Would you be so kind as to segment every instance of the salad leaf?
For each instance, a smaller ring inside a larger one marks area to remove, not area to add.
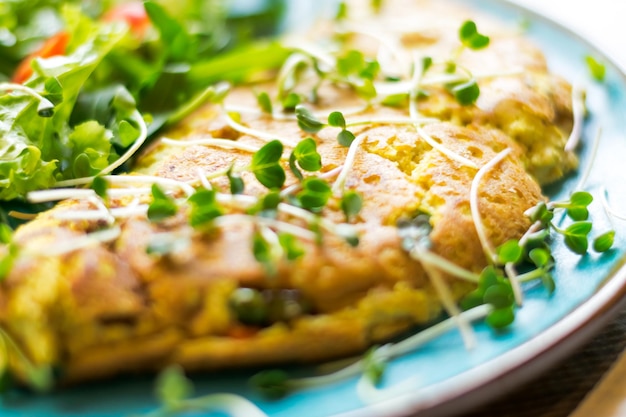
[[[105,162],[111,158],[110,133],[104,131],[104,127],[95,127],[94,122],[76,129],[69,125],[69,121],[81,88],[104,57],[125,34],[125,29],[113,26],[100,26],[81,18],[75,25],[76,37],[88,39],[84,43],[77,45],[65,56],[33,61],[34,74],[26,84],[28,88],[40,93],[43,97],[49,96],[57,102],[50,117],[42,117],[38,111],[39,101],[31,96],[15,92],[0,96],[0,198],[5,200],[23,196],[27,191],[51,187],[57,179],[73,177],[76,172],[92,171],[98,167],[106,166]]]

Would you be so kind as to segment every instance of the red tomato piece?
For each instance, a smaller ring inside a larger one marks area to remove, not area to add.
[[[48,58],[54,56],[63,55],[65,54],[70,37],[69,33],[62,31],[46,40],[39,49],[31,54],[22,61],[17,68],[13,76],[12,81],[20,84],[26,81],[32,75],[33,71],[31,64],[35,58]]]

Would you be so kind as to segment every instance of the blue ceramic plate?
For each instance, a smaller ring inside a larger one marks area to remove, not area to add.
[[[482,324],[474,325],[479,345],[473,350],[465,350],[458,331],[451,331],[412,353],[391,361],[386,371],[380,399],[372,403],[364,403],[357,394],[357,378],[315,389],[301,391],[277,401],[267,401],[250,391],[246,383],[249,374],[245,372],[223,374],[195,378],[197,395],[215,392],[234,392],[249,398],[270,416],[280,417],[373,416],[433,416],[450,414],[485,401],[530,378],[573,350],[600,328],[620,306],[619,302],[626,294],[626,270],[623,266],[626,246],[626,222],[616,219],[608,220],[597,197],[592,206],[593,222],[606,229],[613,227],[618,231],[615,249],[602,255],[592,254],[582,257],[574,255],[557,242],[554,249],[558,264],[554,274],[558,290],[550,297],[542,287],[527,289],[524,307],[520,309],[513,327],[505,333],[495,334]],[[590,163],[594,138],[600,128],[602,132],[595,162],[584,188],[599,197],[606,188],[612,207],[626,211],[626,175],[623,168],[626,149],[626,80],[621,72],[588,43],[561,27],[530,12],[497,0],[471,0],[466,3],[512,25],[517,25],[522,18],[529,20],[528,36],[541,45],[547,56],[552,70],[587,89],[589,116],[585,126],[581,160],[581,172]],[[114,417],[142,414],[159,407],[153,395],[153,379],[148,377],[110,381],[41,396],[15,393],[0,399],[0,414],[4,417]],[[602,58],[607,64],[607,79],[602,85],[591,80],[583,58],[590,54]],[[574,176],[546,192],[554,199],[568,196],[576,187],[581,178]],[[189,413],[193,415],[223,416],[224,414]]]

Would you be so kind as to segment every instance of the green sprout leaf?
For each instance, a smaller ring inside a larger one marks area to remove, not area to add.
[[[194,388],[192,383],[185,375],[181,367],[177,365],[172,365],[163,370],[157,377],[156,386],[156,395],[160,402],[167,408],[175,408],[192,395]]]
[[[351,132],[348,130],[342,130],[337,136],[337,140],[340,145],[345,147],[349,147],[355,139],[355,135]]]
[[[340,1],[338,5],[337,11],[335,15],[335,19],[336,21],[340,21],[345,20],[348,16],[348,7],[345,1]]]
[[[280,188],[283,186],[286,179],[285,172],[279,162],[282,156],[283,149],[283,145],[279,140],[274,140],[269,142],[256,152],[254,153],[250,167],[249,167],[259,182],[269,189]]]
[[[302,183],[302,190],[295,195],[301,207],[314,212],[320,212],[327,203],[332,193],[331,188],[327,181],[314,177],[305,179]]]
[[[344,117],[342,113],[338,111],[333,111],[328,117],[328,123],[330,126],[337,127],[344,129],[346,128],[346,122]]]
[[[463,45],[471,49],[476,50],[482,49],[488,46],[490,42],[490,38],[478,32],[475,22],[468,20],[463,23],[459,30],[459,37]]]
[[[376,354],[378,347],[371,347],[366,353],[363,358],[363,373],[366,378],[370,380],[373,385],[378,385],[381,381],[385,371],[387,365],[383,358]]]
[[[287,233],[280,233],[278,236],[279,242],[285,253],[286,258],[291,261],[301,258],[305,253],[305,251],[298,240],[294,235]]]
[[[499,261],[503,264],[510,263],[518,263],[523,255],[523,248],[519,245],[519,241],[514,239],[506,242],[497,248],[497,253]]]
[[[450,89],[450,91],[454,96],[458,103],[464,106],[470,105],[475,103],[478,98],[480,94],[480,90],[478,85],[475,79],[471,79],[465,82],[453,85]]]
[[[256,96],[257,102],[262,111],[268,114],[272,114],[273,112],[273,108],[271,100],[269,94],[265,91],[258,93]]]
[[[341,199],[340,205],[341,209],[345,215],[348,222],[358,215],[361,210],[363,205],[363,201],[362,197],[358,192],[350,190],[344,193]]]
[[[568,248],[569,248],[574,252],[578,254],[583,255],[587,252],[589,244],[588,241],[588,235],[593,227],[591,222],[582,222],[575,222],[565,229],[564,233],[564,241]]]
[[[213,190],[200,189],[187,199],[191,207],[190,216],[190,225],[195,228],[201,228],[205,227],[211,223],[213,219],[222,215],[222,210],[216,199],[216,192]]]
[[[422,58],[422,73],[426,73],[431,67],[433,63],[433,61],[432,57],[427,56]]]
[[[490,286],[485,290],[483,297],[484,302],[493,305],[496,309],[500,308],[509,307],[513,305],[514,299],[511,287],[508,282],[504,281]]]
[[[96,176],[93,180],[91,184],[91,189],[101,198],[105,201],[109,200],[108,199],[107,191],[109,187],[108,181],[100,176]]]
[[[385,97],[381,100],[381,104],[385,106],[397,108],[403,108],[407,106],[409,98],[409,93],[400,93],[396,94],[389,95]]]
[[[553,211],[548,208],[545,202],[540,202],[535,206],[528,211],[529,218],[533,223],[539,221],[543,226],[548,226],[552,220],[554,216]]]
[[[536,248],[531,250],[528,254],[528,256],[533,263],[534,263],[536,267],[540,268],[544,268],[549,267],[552,261],[552,257],[549,251],[543,248]]]
[[[593,200],[591,193],[579,191],[572,194],[569,204],[567,204],[566,209],[567,214],[572,220],[576,221],[580,221],[587,220],[589,216],[588,206]]]
[[[292,171],[301,181],[302,179],[301,175],[295,166],[296,161],[299,167],[306,171],[311,172],[319,171],[322,167],[321,155],[317,151],[317,144],[313,138],[306,138],[298,143],[294,149],[290,157],[290,166]],[[294,171],[294,167],[297,172]]]
[[[226,174],[229,181],[229,186],[231,194],[242,194],[244,190],[245,186],[244,182],[240,175],[234,172],[234,165],[231,165],[229,169]]]
[[[606,66],[596,58],[590,55],[586,55],[585,60],[586,64],[593,79],[599,82],[603,82],[606,77]]]
[[[502,329],[510,325],[514,321],[515,317],[514,309],[511,307],[501,308],[495,309],[487,315],[485,320],[488,325],[494,329]]]
[[[249,382],[253,389],[254,389],[265,397],[271,399],[278,399],[283,397],[290,392],[288,381],[289,378],[287,373],[281,370],[266,370],[258,373],[250,378]]]
[[[173,216],[177,213],[178,209],[176,202],[163,191],[157,184],[152,184],[152,195],[153,199],[151,203],[149,204],[147,214],[149,220],[153,222],[159,222]]]
[[[253,236],[252,248],[255,259],[260,263],[267,266],[272,264],[273,257],[272,256],[272,247],[270,243],[266,240],[260,232],[256,231]]]
[[[593,250],[600,253],[605,252],[612,248],[613,244],[614,244],[615,232],[611,230],[600,235],[594,239],[593,246]]]
[[[312,112],[302,105],[296,105],[295,110],[296,116],[299,127],[304,131],[308,133],[316,133],[326,126],[320,121]]]
[[[299,94],[292,92],[291,92],[285,96],[282,100],[282,104],[284,112],[285,111],[294,111],[297,106],[303,101],[301,96]]]

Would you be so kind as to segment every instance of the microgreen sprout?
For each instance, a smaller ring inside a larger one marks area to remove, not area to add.
[[[580,255],[586,254],[589,248],[589,236],[592,231],[593,225],[589,218],[588,206],[593,201],[593,197],[588,192],[578,191],[573,193],[568,201],[553,202],[548,204],[542,202],[531,208],[526,213],[532,222],[539,223],[542,228],[553,230],[564,237],[564,242],[569,249]],[[604,252],[608,250],[612,247],[614,235],[614,231],[608,231],[595,238],[591,248],[598,252]],[[558,226],[553,222],[555,209],[565,210],[566,215],[574,222],[564,228]]]
[[[224,115],[226,123],[233,129],[241,133],[260,139],[265,142],[270,142],[275,140],[279,140],[283,144],[290,147],[295,147],[297,144],[290,139],[268,132],[258,130],[250,128],[245,126],[235,119],[239,118],[239,114],[231,112],[224,111]]]
[[[191,196],[187,200],[191,207],[189,218],[189,222],[191,226],[197,229],[202,229],[210,226],[212,221],[223,214],[223,210],[220,206],[216,198],[216,192],[213,190],[200,189]]]
[[[591,55],[585,56],[585,61],[587,65],[589,72],[594,80],[598,82],[604,82],[606,75],[606,68],[605,64],[598,59]]]
[[[296,198],[300,206],[301,207],[316,213],[320,212],[327,203],[332,194],[331,186],[325,180],[314,177],[308,177],[302,183],[302,190],[296,194]]]
[[[504,277],[498,269],[491,265],[484,268],[481,274],[477,289],[466,296],[461,303],[464,309],[470,309],[482,304],[488,304],[492,306],[492,309],[486,317],[486,323],[495,329],[500,329],[505,327],[512,323],[514,319],[514,303],[515,297],[509,280]]]
[[[448,332],[457,327],[457,318],[452,317],[441,321],[399,342],[371,348],[365,356],[349,365],[342,368],[335,372],[317,376],[298,378],[290,378],[289,374],[282,370],[267,370],[259,372],[249,379],[249,383],[253,389],[268,398],[277,399],[297,390],[322,386],[327,386],[357,376],[362,375],[374,384],[378,383],[384,374],[386,364],[389,359],[403,355],[418,349],[426,343]],[[468,322],[473,322],[484,318],[494,309],[489,305],[481,305],[461,313],[461,319]]]
[[[344,192],[341,198],[340,206],[346,218],[346,221],[349,222],[353,220],[360,212],[362,208],[363,204],[363,198],[359,192],[353,190],[349,190]]]
[[[54,378],[51,366],[47,365],[38,365],[32,362],[23,351],[16,342],[4,329],[0,327],[0,350],[5,351],[0,353],[0,358],[7,358],[7,364],[0,363],[0,366],[4,366],[4,369],[0,367],[0,377],[5,377],[8,372],[8,357],[19,363],[20,368],[23,372],[29,387],[40,393],[49,391],[54,385]]]
[[[217,393],[196,397],[191,397],[195,389],[191,380],[186,377],[181,367],[176,364],[162,370],[157,379],[154,393],[162,406],[158,409],[142,415],[146,417],[169,417],[180,413],[195,412],[224,412],[233,417],[268,417],[258,407],[243,397],[234,394],[224,393]]]
[[[152,201],[148,207],[148,219],[153,222],[159,222],[175,215],[178,211],[178,206],[174,200],[169,196],[156,184],[152,184]]]
[[[108,194],[107,193],[109,188],[109,184],[107,180],[100,176],[95,176],[91,184],[91,188],[102,200],[106,202],[108,198]]]
[[[337,140],[340,145],[345,147],[349,147],[355,138],[354,134],[350,131],[346,129],[346,122],[344,117],[341,112],[335,111],[330,114],[328,118],[328,125],[335,127],[339,127],[341,130],[337,136]]]
[[[279,162],[282,156],[283,150],[283,143],[277,139],[269,142],[253,155],[249,168],[255,176],[258,181],[266,187],[270,189],[275,188],[282,188],[286,179],[285,172]]]
[[[487,235],[487,232],[483,224],[480,213],[478,193],[480,188],[479,187],[482,180],[487,174],[499,164],[511,153],[512,149],[508,148],[500,152],[479,170],[472,181],[470,189],[470,208],[472,217],[479,239],[482,248],[488,262],[494,262],[497,258],[494,248]]]
[[[459,37],[463,45],[468,48],[475,50],[479,50],[485,48],[489,45],[490,41],[489,37],[484,35],[479,32],[475,23],[470,20],[466,20],[462,25],[459,30]]]
[[[301,169],[310,172],[314,172],[319,171],[322,167],[322,160],[320,155],[317,151],[317,144],[313,138],[306,138],[298,143],[290,155],[289,162],[289,166],[292,173],[301,181],[305,178],[300,170]]]
[[[257,102],[262,111],[268,114],[273,114],[273,107],[271,99],[268,93],[264,91],[257,93],[256,96]]]

